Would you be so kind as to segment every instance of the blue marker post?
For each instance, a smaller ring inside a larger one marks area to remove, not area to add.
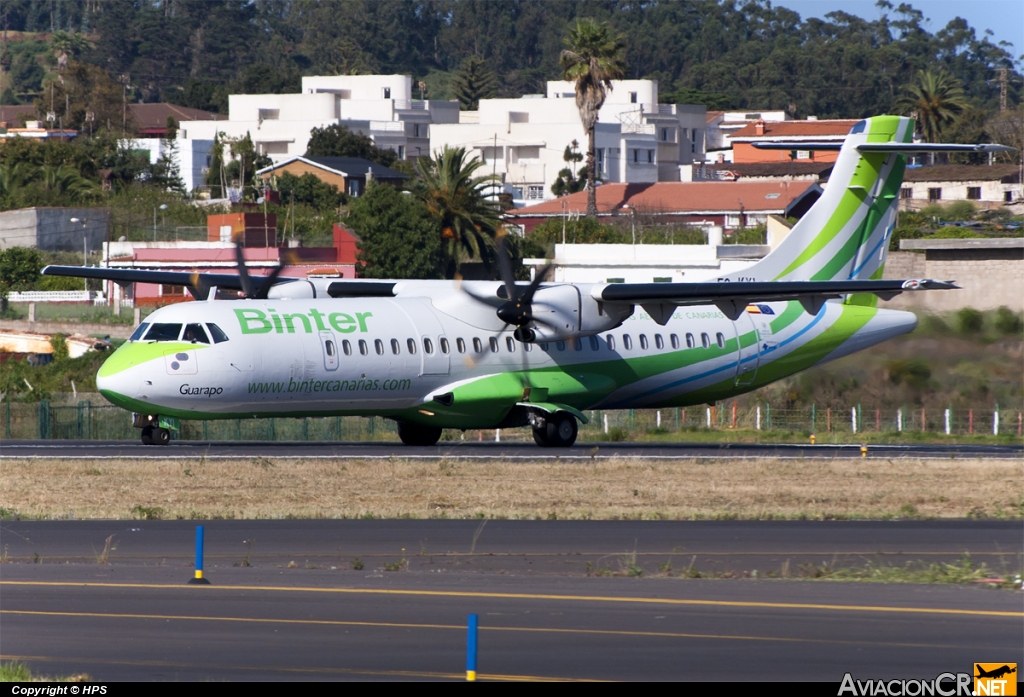
[[[197,526],[196,531],[196,547],[195,574],[194,578],[189,580],[188,584],[196,584],[209,585],[209,581],[203,577],[204,532],[204,526]]]
[[[478,617],[476,614],[469,614],[468,619],[467,652],[466,669],[466,677],[467,681],[476,681],[477,673],[477,649]]]

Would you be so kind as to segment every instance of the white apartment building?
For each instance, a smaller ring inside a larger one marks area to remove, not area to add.
[[[412,100],[412,77],[405,75],[303,76],[301,94],[246,94],[229,96],[229,118],[225,121],[183,121],[179,123],[178,139],[213,140],[217,133],[223,133],[229,138],[241,138],[249,134],[259,152],[270,157],[274,163],[305,154],[312,129],[339,124],[371,138],[377,147],[394,149],[401,159],[412,159],[429,152],[429,136],[432,123],[458,123],[458,103],[454,101]]]
[[[214,141],[210,139],[184,138],[177,137],[174,142],[159,138],[137,138],[120,141],[124,145],[134,151],[146,151],[150,164],[155,164],[164,153],[168,152],[177,166],[180,177],[184,183],[187,193],[204,184],[204,178],[209,169]],[[222,122],[210,121],[209,123],[226,123]]]
[[[516,99],[482,99],[476,112],[462,112],[459,123],[434,124],[430,131],[430,151],[437,151],[446,145],[474,151],[485,164],[484,173],[499,175],[517,207],[552,198],[551,187],[566,164],[563,158],[565,147],[576,141],[580,153],[586,154],[587,137],[580,123],[573,82],[549,81],[544,95],[529,95]],[[658,82],[650,80],[616,80],[600,111],[595,133],[596,163],[601,182],[649,183],[681,180],[681,169],[704,159],[705,106],[658,104]],[[585,161],[573,166],[578,170]]]
[[[778,122],[790,120],[785,111],[713,111],[707,113],[706,128],[706,152],[707,162],[732,162],[732,151],[731,136],[736,132],[750,123],[760,120],[767,122]]]

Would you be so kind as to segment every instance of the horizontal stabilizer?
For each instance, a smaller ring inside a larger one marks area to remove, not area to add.
[[[754,148],[764,150],[805,150],[828,151],[837,151],[841,150],[843,143],[839,142],[787,141],[770,141],[762,142],[750,143]]]
[[[1015,151],[1013,147],[995,144],[957,144],[935,143],[910,143],[889,142],[885,143],[866,143],[856,146],[859,152],[897,152],[904,153],[927,152],[961,152],[982,153]]]
[[[859,152],[889,152],[908,153],[931,152],[961,152],[980,153],[1012,151],[1016,148],[995,144],[959,144],[886,142],[884,143],[865,143],[855,146]],[[779,141],[751,143],[753,147],[763,150],[798,150],[837,151],[841,150],[843,142]]]

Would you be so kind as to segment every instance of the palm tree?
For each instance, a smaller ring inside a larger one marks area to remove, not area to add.
[[[430,214],[438,223],[446,256],[447,277],[452,278],[457,274],[463,258],[479,258],[489,265],[489,250],[493,249],[495,237],[501,221],[499,208],[495,203],[486,199],[481,190],[484,185],[496,179],[492,175],[473,176],[484,163],[477,158],[467,159],[465,148],[453,148],[446,146],[429,157],[422,157],[414,164],[418,178],[412,186],[413,192],[422,200]]]
[[[914,83],[905,87],[906,95],[897,101],[896,108],[916,118],[919,131],[925,140],[932,143],[938,142],[940,132],[942,127],[953,122],[961,111],[968,105],[960,81],[943,71],[936,73],[923,70],[918,72]]]
[[[605,25],[589,18],[578,19],[575,27],[569,30],[569,34],[565,41],[567,48],[560,53],[560,63],[565,79],[575,83],[576,103],[579,111],[581,123],[588,137],[588,148],[586,157],[588,198],[586,216],[596,219],[597,215],[595,180],[595,128],[600,109],[606,98],[607,90],[612,89],[612,80],[621,78],[625,75],[624,54],[624,44],[621,37],[612,36]]]

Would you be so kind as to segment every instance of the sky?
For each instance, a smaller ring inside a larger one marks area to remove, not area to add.
[[[926,20],[932,20],[921,25],[933,35],[956,17],[963,17],[975,31],[979,38],[983,37],[987,28],[995,34],[988,39],[993,43],[1006,40],[1014,45],[1009,51],[1016,59],[1024,55],[1024,0],[889,0],[895,8],[904,1],[923,13]],[[811,17],[823,18],[829,12],[840,10],[870,20],[878,19],[882,11],[876,7],[876,0],[772,0],[772,6],[788,8],[796,12],[804,19]],[[890,18],[894,18],[894,12],[889,11]]]

